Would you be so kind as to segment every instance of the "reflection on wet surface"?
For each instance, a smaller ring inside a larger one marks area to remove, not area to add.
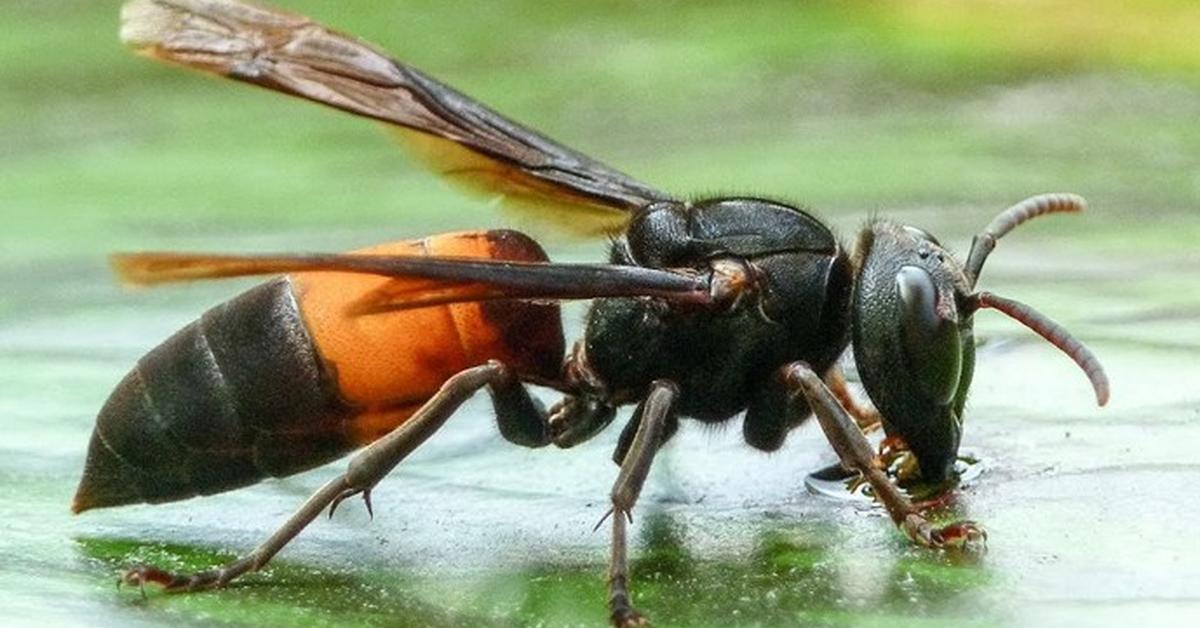
[[[950,481],[942,485],[931,485],[918,482],[902,486],[909,498],[919,502],[934,499],[957,490],[968,490],[986,472],[987,463],[978,450],[964,449],[959,452]],[[871,487],[854,475],[850,475],[841,469],[840,465],[835,464],[812,472],[805,476],[804,485],[812,494],[831,499],[867,503],[873,503]],[[895,478],[898,467],[903,464],[902,460],[895,460],[888,468],[890,478]],[[872,441],[878,445],[876,436]]]

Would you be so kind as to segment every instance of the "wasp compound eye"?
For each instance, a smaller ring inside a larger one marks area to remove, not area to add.
[[[947,317],[945,307],[941,307],[938,291],[933,279],[927,271],[915,266],[903,266],[895,276],[901,310],[901,334],[905,358],[920,389],[929,400],[939,405],[949,404],[957,391],[962,368],[962,353],[961,338],[952,309]]]

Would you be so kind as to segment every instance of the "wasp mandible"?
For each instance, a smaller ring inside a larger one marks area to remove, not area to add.
[[[981,270],[998,239],[1026,220],[1046,213],[1083,211],[1083,199],[1066,193],[1035,196],[1004,211],[974,240],[966,262],[959,262],[928,232],[885,220],[872,221],[849,251],[819,218],[798,207],[764,197],[684,199],[651,187],[511,120],[367,44],[296,15],[226,0],[134,0],[123,8],[122,38],[142,54],[292,95],[384,123],[445,175],[510,200],[537,204],[568,228],[612,236],[609,260],[601,264],[552,263],[534,239],[512,230],[472,231],[386,244],[346,254],[238,255],[143,253],[115,256],[115,269],[126,282],[144,284],[252,275],[282,275],[212,309],[140,359],[99,412],[73,511],[218,493],[317,467],[360,449],[344,473],[327,482],[259,548],[221,568],[187,575],[142,566],[125,574],[127,582],[155,582],[172,591],[216,587],[263,566],[318,515],[357,495],[371,508],[371,490],[479,390],[489,391],[501,435],[525,447],[577,445],[611,424],[620,406],[635,405],[612,458],[621,467],[611,493],[610,609],[616,626],[642,623],[629,594],[625,528],[658,449],[674,435],[681,418],[716,424],[742,414],[745,442],[766,452],[778,449],[789,431],[814,414],[845,469],[862,474],[897,526],[918,545],[980,548],[985,533],[969,520],[935,528],[888,478],[858,424],[879,419],[890,440],[907,445],[924,480],[937,482],[951,473],[961,437],[964,405],[974,369],[973,315],[983,307],[1002,311],[1046,338],[1083,368],[1102,406],[1108,398],[1108,381],[1096,357],[1064,329],[1026,305],[974,289]],[[567,350],[558,301],[590,298],[584,337]],[[854,403],[835,364],[850,345],[873,409]],[[547,411],[525,386],[557,390],[563,397]]]

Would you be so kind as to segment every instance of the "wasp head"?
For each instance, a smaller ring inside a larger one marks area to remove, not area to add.
[[[981,308],[995,308],[1021,322],[1069,355],[1088,375],[1101,406],[1108,400],[1108,380],[1094,355],[1062,328],[1028,306],[984,292],[975,292],[975,283],[985,260],[1000,237],[1025,220],[1047,213],[1083,210],[1084,200],[1074,195],[1052,194],[1033,197],[1002,213],[975,239],[965,264],[958,261],[933,237],[923,230],[886,221],[873,222],[860,236],[856,252],[857,279],[854,290],[852,331],[855,360],[865,389],[881,415],[887,436],[901,439],[916,458],[923,481],[941,483],[953,472],[962,433],[964,407],[974,368],[973,315]]]

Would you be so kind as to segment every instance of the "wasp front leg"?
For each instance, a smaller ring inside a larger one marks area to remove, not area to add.
[[[818,419],[827,438],[845,468],[859,472],[870,483],[878,500],[883,504],[893,521],[915,543],[930,548],[959,548],[971,552],[982,551],[986,545],[986,533],[979,525],[969,521],[958,522],[939,528],[930,523],[897,487],[887,477],[884,466],[855,422],[818,375],[804,362],[795,362],[785,367],[785,379],[794,394],[803,394]]]
[[[857,398],[850,389],[849,385],[841,368],[835,365],[826,375],[825,380],[826,384],[837,400],[854,419],[859,428],[865,433],[870,433],[882,427],[881,417],[877,409],[872,405]]]
[[[490,387],[501,433],[508,440],[528,447],[549,444],[549,431],[545,413],[507,366],[494,361],[458,373],[446,381],[435,395],[399,427],[373,443],[352,459],[346,472],[332,479],[319,489],[269,538],[248,554],[222,567],[192,574],[176,574],[148,566],[132,569],[123,576],[123,582],[140,586],[148,582],[157,583],[169,591],[189,591],[222,586],[247,573],[259,570],[318,516],[328,509],[331,515],[340,502],[351,496],[362,495],[369,511],[371,490],[403,460],[437,431],[462,404],[483,387]]]

